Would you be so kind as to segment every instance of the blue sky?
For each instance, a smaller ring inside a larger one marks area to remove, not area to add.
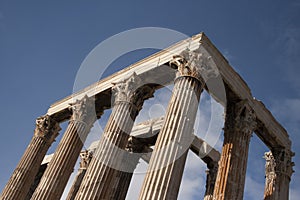
[[[151,26],[169,28],[191,36],[203,31],[226,57],[248,84],[256,98],[262,100],[288,131],[293,144],[293,151],[297,152],[294,161],[296,165],[291,184],[291,199],[296,199],[300,182],[299,171],[300,155],[300,143],[298,139],[300,125],[300,65],[300,2],[296,0],[266,0],[258,2],[242,0],[238,1],[136,1],[57,1],[17,1],[0,0],[0,87],[1,93],[0,104],[2,113],[0,117],[1,123],[1,146],[2,158],[0,164],[1,173],[0,178],[0,191],[3,188],[27,146],[33,134],[35,119],[39,116],[45,114],[49,106],[54,102],[72,93],[75,77],[80,65],[89,52],[98,44],[109,37],[123,31],[134,28]],[[262,157],[266,147],[254,136],[251,143],[249,157],[245,198],[250,200],[255,199],[264,189],[257,186],[263,186],[263,173],[264,161]],[[122,59],[111,66],[111,72],[124,67],[149,53],[141,51],[130,57]],[[185,190],[190,199],[196,198],[192,191]],[[192,185],[196,182],[186,182]],[[55,144],[50,151],[54,151]]]

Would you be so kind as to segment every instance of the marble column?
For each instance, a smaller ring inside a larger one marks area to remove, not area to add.
[[[126,199],[127,192],[130,185],[133,174],[134,171],[139,162],[139,160],[145,153],[149,153],[149,146],[137,138],[131,136],[128,140],[128,143],[125,148],[127,152],[123,157],[122,166],[122,171],[119,171],[115,179],[114,178],[115,183],[113,184],[113,188],[110,195],[111,199],[124,200]]]
[[[4,189],[0,198],[2,200],[11,200],[22,199],[26,196],[29,191],[31,186],[34,182],[36,176],[38,172],[43,159],[46,153],[58,134],[59,130],[61,130],[58,123],[49,116],[45,115],[36,119],[36,126],[33,137],[15,170],[12,175]]]
[[[134,73],[134,74],[125,80],[115,84],[112,88],[114,99],[114,104],[112,112],[106,126],[98,147],[95,152],[94,156],[87,171],[76,197],[75,200],[83,200],[90,199],[88,200],[105,199],[112,199],[111,192],[113,189],[118,173],[122,168],[122,163],[126,145],[135,119],[143,104],[144,100],[153,96],[154,90],[148,86],[143,85],[143,83],[140,77]]]
[[[213,200],[213,193],[216,179],[217,175],[218,167],[218,163],[214,161],[209,161],[207,164],[208,170],[206,172],[207,176],[206,183],[206,189],[205,193],[204,200]]]
[[[157,139],[150,161],[139,198],[141,200],[158,200],[177,199],[179,189],[187,155],[190,146],[194,138],[192,134],[201,93],[205,85],[205,81],[212,77],[216,76],[216,69],[212,62],[211,57],[202,54],[199,49],[192,51],[187,49],[173,59],[170,63],[171,66],[178,69],[176,77],[172,96],[167,109],[165,120]]]
[[[294,164],[292,161],[292,156],[294,156],[294,153],[289,150],[287,150],[283,148],[273,148],[271,152],[269,152],[265,153],[266,165],[266,180],[264,198],[266,200],[284,200],[289,199],[289,185],[291,178],[292,173],[294,172],[293,169]]]
[[[218,200],[222,200],[243,199],[244,188],[247,164],[248,156],[248,152],[250,140],[252,133],[256,126],[256,118],[253,112],[247,103],[247,101],[243,101],[237,102],[228,101],[227,103],[224,133],[224,140],[223,147],[219,164],[217,179],[215,184],[215,188],[214,192],[213,199]]]
[[[73,112],[67,128],[56,150],[54,155],[47,168],[40,182],[31,199],[34,200],[49,199],[54,200],[58,200],[60,199],[65,187],[72,172],[81,150],[84,142],[92,126],[96,119],[95,107],[93,99],[86,96],[81,100],[78,100],[69,107]]]
[[[67,197],[66,200],[74,200],[77,193],[82,182],[84,176],[91,160],[92,158],[92,152],[88,150],[87,150],[80,152],[80,166],[79,168],[76,176],[72,186],[71,189],[70,189]]]
[[[35,178],[34,182],[31,186],[29,191],[25,199],[24,197],[24,200],[30,200],[32,196],[40,181],[47,167],[48,163],[46,164],[41,165],[37,174]]]

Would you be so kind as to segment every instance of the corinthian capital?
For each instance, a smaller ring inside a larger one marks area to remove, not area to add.
[[[117,83],[112,83],[114,84],[112,88],[112,90],[114,98],[114,102],[115,104],[119,102],[126,102],[131,103],[137,107],[140,110],[144,100],[153,97],[154,89],[144,84],[141,78],[135,73],[134,73],[127,79]]]
[[[200,47],[199,49],[192,51],[188,49],[185,50],[178,55],[174,56],[170,63],[171,66],[175,66],[178,70],[177,77],[184,76],[190,76],[195,78],[201,81],[201,82],[206,81],[211,78],[217,77],[219,73],[217,68],[211,56],[207,55],[207,53],[203,52],[201,52]]]
[[[58,133],[61,129],[58,123],[48,115],[44,115],[36,119],[36,127],[34,133],[35,136],[38,137],[42,137],[48,140],[50,141],[48,142],[53,142],[56,137],[57,137]]]
[[[290,178],[294,171],[293,168],[294,164],[295,165],[293,161],[292,163],[292,158],[295,154],[295,153],[283,148],[275,148],[271,150],[274,157],[276,163],[276,167],[275,168],[276,174],[282,174],[286,175]]]
[[[81,100],[76,100],[74,103],[70,104],[70,109],[72,112],[72,116],[70,120],[83,122],[89,125],[92,125],[96,119],[95,102],[93,98],[89,98],[86,94]]]
[[[225,127],[225,134],[233,132],[238,132],[242,134],[247,134],[245,135],[251,136],[253,131],[256,129],[257,125],[255,113],[249,105],[247,100],[243,100],[239,102],[230,102],[232,101],[227,102],[226,112]]]
[[[256,118],[254,111],[250,107],[247,102],[248,101],[242,101],[238,103],[237,102],[236,111],[236,116],[235,120],[236,126],[235,126],[237,130],[243,132],[251,134],[255,129],[257,125]]]

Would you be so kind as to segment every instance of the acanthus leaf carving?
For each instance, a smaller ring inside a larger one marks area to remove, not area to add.
[[[95,121],[97,117],[96,116],[95,103],[94,99],[86,95],[80,100],[77,99],[75,102],[70,104],[70,109],[72,112],[71,121],[75,121],[82,122],[86,123],[88,126],[92,126]]]
[[[246,100],[240,101],[242,102],[237,103],[236,110],[236,115],[235,122],[236,126],[235,127],[237,131],[240,131],[244,133],[252,134],[252,133],[256,128],[257,125],[256,118],[254,111],[251,109]]]
[[[38,117],[36,120],[36,127],[34,133],[35,136],[38,137],[42,137],[46,139],[50,142],[52,143],[58,135],[58,133],[61,129],[58,122],[57,122],[48,115],[43,115],[45,116]]]
[[[242,100],[238,102],[230,102],[230,100],[227,104],[226,111],[224,134],[229,134],[234,132],[244,134],[250,136],[252,135],[253,131],[257,128],[257,124],[256,117],[254,112],[248,104],[248,100]]]
[[[170,62],[170,66],[175,66],[178,70],[176,77],[186,76],[190,76],[195,78],[202,82],[205,82],[210,79],[218,76],[219,72],[211,56],[203,52],[201,52],[200,48],[197,49],[193,51],[192,51],[188,49],[185,50],[178,55],[173,56],[173,58]]]
[[[289,150],[282,148],[273,148],[272,151],[272,153],[274,157],[276,165],[275,166],[275,170],[276,174],[282,174],[286,175],[290,178],[294,172],[293,167],[295,165],[293,161],[292,163],[292,158],[295,154],[295,153]]]
[[[127,102],[132,104],[136,106],[138,110],[140,110],[144,101],[145,100],[152,97],[155,90],[149,86],[144,84],[141,78],[134,72],[130,77],[124,80],[117,83],[113,83],[112,91],[113,93],[114,98],[114,102],[115,104],[121,102]]]

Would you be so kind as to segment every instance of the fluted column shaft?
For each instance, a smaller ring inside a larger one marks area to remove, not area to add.
[[[69,191],[68,195],[66,199],[67,200],[74,200],[77,193],[81,184],[87,169],[92,158],[92,153],[93,152],[86,150],[80,153],[80,159],[81,159],[80,163],[80,167],[77,174],[75,179],[70,190]]]
[[[133,126],[133,121],[131,117],[128,113],[132,112],[132,108],[131,104],[125,103],[121,103],[114,106],[112,113],[108,122],[102,138],[97,149],[88,169],[75,199],[87,199],[91,200],[95,199],[106,199],[105,195],[107,195],[112,188],[113,179],[112,178],[116,173],[117,169],[120,165],[120,156],[116,154],[120,154],[119,149],[124,149],[128,138],[128,132],[121,127],[119,127],[119,124],[126,124],[126,127],[129,128]]]
[[[172,96],[167,111],[165,121],[156,142],[154,150],[152,154],[147,172],[139,199],[141,200],[172,199],[177,199],[178,192],[185,164],[187,154],[192,137],[193,128],[198,105],[200,94],[204,85],[195,78],[187,76],[188,77],[180,77],[176,79]]]
[[[217,175],[218,167],[218,163],[213,161],[211,161],[207,164],[208,170],[206,171],[207,175],[206,184],[206,189],[205,193],[204,200],[213,200],[213,195],[215,183]]]
[[[113,93],[115,97],[115,104],[106,126],[102,137],[82,183],[75,199],[78,200],[84,200],[113,199],[112,191],[119,175],[118,171],[122,170],[122,163],[128,139],[135,119],[142,105],[144,100],[152,96],[153,90],[148,87],[143,85],[140,78],[135,73],[128,79],[116,84],[113,88]]]
[[[211,57],[206,54],[202,53],[200,48],[194,51],[185,50],[179,55],[174,56],[170,63],[171,67],[178,69],[176,76],[173,93],[168,106],[164,123],[156,142],[149,164],[146,176],[143,183],[142,190],[139,197],[140,200],[152,200],[177,199],[179,189],[184,169],[186,159],[188,151],[193,139],[192,134],[201,93],[207,80],[212,77],[217,77],[217,70]]]
[[[34,182],[31,186],[29,191],[25,199],[24,197],[24,200],[30,200],[39,183],[48,165],[48,163],[41,165],[37,174],[35,178]]]
[[[58,200],[60,199],[68,180],[72,172],[87,135],[91,128],[96,118],[94,107],[94,102],[86,96],[82,100],[78,101],[78,100],[71,106],[73,113],[70,121],[66,131],[58,146],[56,151],[45,172],[38,186],[31,199],[34,200],[48,199],[54,200]]]
[[[255,118],[253,112],[249,107],[246,102],[242,101],[238,103],[234,102],[227,102],[226,113],[225,125],[224,132],[224,140],[218,172],[214,193],[214,199],[218,200],[222,200],[243,199],[244,188],[246,171],[247,166],[248,152],[250,140],[253,131],[256,125]]]
[[[115,182],[112,190],[111,191],[111,199],[124,200],[126,199],[126,197],[131,181],[133,174],[134,171],[143,153],[147,153],[149,147],[138,139],[139,138],[130,137],[127,144],[125,149],[129,152],[124,155],[122,163],[122,168],[123,170],[118,172],[117,177],[116,179],[115,177]]]
[[[0,200],[12,200],[21,199],[25,198],[31,187],[37,174],[43,159],[46,153],[56,137],[60,128],[57,122],[56,122],[47,115],[41,117],[37,119],[35,133],[31,141],[21,159],[3,191]]]
[[[289,185],[291,178],[292,173],[294,172],[293,169],[294,164],[292,161],[292,156],[294,156],[294,153],[289,150],[287,150],[283,148],[273,148],[271,152],[269,152],[265,153],[266,165],[266,178],[264,198],[266,200],[284,200],[289,199]]]

